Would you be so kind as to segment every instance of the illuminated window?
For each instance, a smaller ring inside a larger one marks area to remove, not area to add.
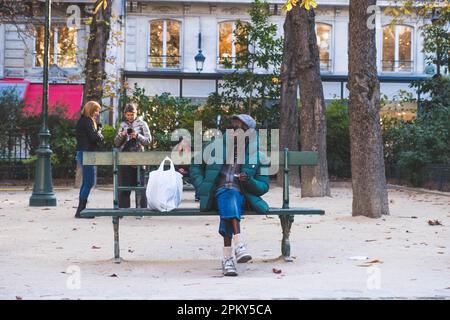
[[[320,63],[320,67],[321,71],[325,71],[330,72],[332,71],[331,46],[332,30],[332,26],[325,24],[321,23],[317,23],[316,28],[317,44],[319,49]]]
[[[180,43],[180,22],[173,20],[157,20],[150,23],[150,44],[149,67],[152,68],[181,68]]]
[[[244,30],[238,28],[236,22],[232,21],[225,22],[219,23],[219,26],[218,65],[219,68],[239,68],[243,66],[243,63],[239,57],[247,51],[247,47],[239,44],[236,40],[236,35],[243,35]]]
[[[382,70],[386,72],[413,72],[412,43],[413,27],[398,25],[396,26],[387,26],[383,28],[383,47]]]
[[[61,27],[55,27],[50,30],[50,43],[49,48],[50,64],[54,64],[61,68],[71,68],[76,67],[77,53],[77,32],[76,28],[70,28],[66,26]],[[44,63],[44,26],[39,26],[36,31],[35,52],[35,67],[43,67]]]

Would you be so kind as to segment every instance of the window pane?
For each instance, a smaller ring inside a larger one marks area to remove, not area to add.
[[[153,21],[150,25],[150,67],[159,67],[159,68],[163,67],[163,25],[164,21]]]
[[[226,59],[230,60],[231,62],[232,56],[232,36],[233,22],[224,22],[219,24],[219,64],[223,65]]]
[[[239,67],[239,68],[244,66],[244,62],[242,60],[244,59],[243,54],[248,50],[248,46],[244,44],[235,43],[236,57],[236,66]],[[236,35],[240,37],[242,36],[246,36],[246,31],[245,29],[241,27],[237,27],[236,30]]]
[[[76,60],[77,38],[77,32],[76,28],[61,27],[58,31],[58,42],[57,51],[58,49],[57,63],[59,67],[63,68],[76,67]]]
[[[36,32],[35,51],[36,51],[35,58],[35,66],[38,67],[43,67],[44,63],[44,26],[39,26],[36,28]],[[50,36],[50,42],[49,46],[50,52],[50,65],[53,61],[54,47],[54,39],[53,32],[51,29]]]
[[[172,21],[168,20],[167,23],[167,58],[166,67],[171,68],[180,68],[180,23],[177,21]]]
[[[331,71],[331,56],[330,52],[331,48],[331,26],[324,24],[317,24],[316,28],[317,44],[319,49],[320,63],[321,70]]]
[[[399,71],[412,71],[412,28],[405,26],[398,26],[399,40]]]
[[[390,26],[388,26],[383,29],[383,53],[382,70],[385,71],[395,71],[395,32],[394,27]]]

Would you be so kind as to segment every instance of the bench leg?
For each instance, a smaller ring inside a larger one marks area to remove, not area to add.
[[[281,248],[282,256],[286,262],[292,262],[293,260],[291,256],[290,255],[290,243],[289,239],[291,227],[294,220],[294,216],[292,215],[279,215],[282,229],[283,238],[282,236]]]
[[[119,240],[119,217],[113,217],[112,220],[113,220],[114,240],[114,262],[117,263],[121,263],[120,253]]]

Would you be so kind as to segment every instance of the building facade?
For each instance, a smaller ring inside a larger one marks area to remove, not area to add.
[[[115,84],[116,90],[125,80],[131,88],[135,84],[146,89],[148,96],[165,92],[190,98],[205,98],[212,92],[219,90],[221,74],[233,71],[224,67],[223,60],[228,58],[235,62],[236,52],[241,49],[233,41],[237,20],[250,21],[247,12],[251,5],[252,0],[147,0],[135,1],[113,0],[114,19],[112,27],[112,38],[123,38],[110,46],[108,53],[112,60],[107,63],[109,78],[122,79]],[[418,18],[406,21],[401,25],[391,26],[391,17],[382,14],[383,8],[388,5],[388,1],[378,1],[379,8],[373,17],[373,25],[376,29],[377,45],[377,64],[380,78],[390,80],[381,84],[381,92],[392,99],[401,89],[409,90],[409,81],[433,72],[425,63],[420,28],[426,21]],[[84,63],[89,27],[86,23],[86,12],[93,9],[92,0],[54,1],[51,47],[50,84],[83,85],[82,67]],[[316,28],[326,100],[338,97],[347,98],[346,79],[348,72],[348,41],[349,19],[348,0],[320,0],[316,13]],[[37,27],[31,32],[19,32],[27,25],[2,23],[0,27],[0,76],[4,82],[8,79],[23,79],[31,84],[42,82],[43,40],[43,27]],[[282,10],[283,0],[268,0],[272,16],[269,20],[278,26],[278,34],[282,36],[285,14]],[[31,7],[35,16],[43,16],[43,1],[34,0]],[[197,70],[195,58],[200,48],[205,58],[203,69]],[[119,99],[117,95],[104,103],[117,107]]]

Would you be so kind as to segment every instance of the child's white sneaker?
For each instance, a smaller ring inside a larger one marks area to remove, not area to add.
[[[244,244],[240,244],[236,246],[235,250],[235,254],[237,262],[238,263],[245,263],[251,260],[252,258],[250,254],[248,252],[245,245]]]
[[[237,272],[233,257],[228,257],[230,258],[224,258],[224,260],[222,262],[222,267],[223,275],[226,276],[237,276]]]

